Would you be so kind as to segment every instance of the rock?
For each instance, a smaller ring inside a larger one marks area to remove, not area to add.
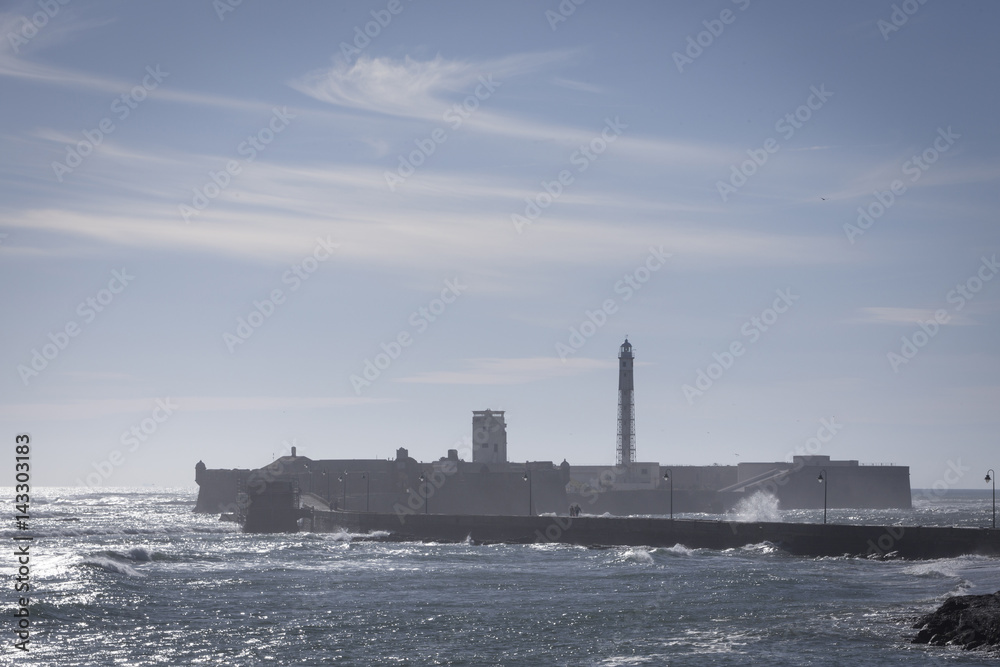
[[[959,596],[953,597],[947,600],[935,611],[922,617],[913,627],[919,631],[912,641],[916,643],[921,643],[941,646],[953,644],[962,646],[966,650],[1000,645],[1000,591],[994,594]]]

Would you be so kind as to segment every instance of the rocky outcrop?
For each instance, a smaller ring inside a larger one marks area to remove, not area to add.
[[[936,645],[959,645],[966,649],[975,649],[1000,645],[1000,592],[992,594],[980,595],[958,596],[948,599],[935,611],[922,617],[913,627],[919,631],[912,642]]]

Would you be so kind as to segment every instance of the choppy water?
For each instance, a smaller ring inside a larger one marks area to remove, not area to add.
[[[913,562],[791,557],[766,544],[721,552],[683,547],[590,549],[559,545],[499,545],[386,543],[348,534],[245,535],[213,516],[192,514],[195,490],[153,491],[123,488],[104,495],[75,489],[44,489],[33,503],[32,639],[27,657],[13,650],[13,618],[3,614],[3,663],[51,665],[428,665],[682,665],[997,664],[984,654],[909,644],[912,620],[951,595],[1000,591],[1000,559],[973,557]],[[989,519],[989,498],[979,497],[918,499],[912,512],[830,512],[830,521],[978,525]],[[784,520],[817,520],[817,512],[781,512],[763,505],[743,512],[774,511]],[[14,607],[13,585],[5,585],[4,607]]]

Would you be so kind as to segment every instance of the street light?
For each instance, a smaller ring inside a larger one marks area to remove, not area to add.
[[[670,519],[673,520],[673,494],[672,479],[670,475],[672,473],[672,469],[666,469],[663,479],[670,482]]]
[[[526,463],[526,469],[523,478],[524,481],[528,482],[529,494],[529,510],[528,515],[531,516],[534,514],[532,509],[533,505],[532,500],[532,483],[530,477],[529,471]]]
[[[362,477],[366,480],[366,512],[370,512],[370,477],[366,473],[362,473]]]
[[[346,480],[349,473],[361,474],[362,478],[366,480],[366,512],[370,511],[370,479],[368,474],[363,471],[350,471],[345,470],[341,477],[337,478],[342,482],[343,489],[345,510],[346,510]]]
[[[429,495],[425,486],[423,490],[424,496],[425,514],[427,514],[429,510]],[[425,477],[422,473],[418,480],[423,484],[425,481]]]
[[[827,497],[828,481],[826,478],[827,473],[825,469],[822,469],[818,478],[818,482],[824,485],[824,504],[823,523],[826,524],[827,522]]]
[[[993,469],[990,469],[987,474],[985,478],[985,482],[993,482],[993,521],[992,525],[995,530],[996,526],[996,506],[995,483],[995,473]]]
[[[341,509],[343,511],[347,511],[346,502],[346,481],[347,471],[345,470],[342,475],[338,476],[338,481],[340,481],[342,486],[343,498]]]

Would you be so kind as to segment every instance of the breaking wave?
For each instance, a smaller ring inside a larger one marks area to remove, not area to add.
[[[691,556],[695,554],[695,550],[678,543],[671,547],[663,549],[665,552],[676,555],[683,556]]]
[[[389,537],[391,533],[387,531],[372,531],[368,533],[354,533],[348,532],[345,528],[330,534],[330,538],[334,541],[346,542],[361,541],[378,541]]]
[[[81,565],[96,568],[110,573],[121,574],[132,577],[140,577],[145,576],[126,563],[109,558],[100,556],[94,556],[85,558],[81,561]]]
[[[622,553],[620,560],[623,562],[627,562],[645,564],[652,564],[654,560],[650,552],[643,548],[636,548],[629,549]]]
[[[743,522],[778,522],[782,520],[777,497],[764,491],[758,491],[751,496],[743,498],[726,516],[727,520]]]

